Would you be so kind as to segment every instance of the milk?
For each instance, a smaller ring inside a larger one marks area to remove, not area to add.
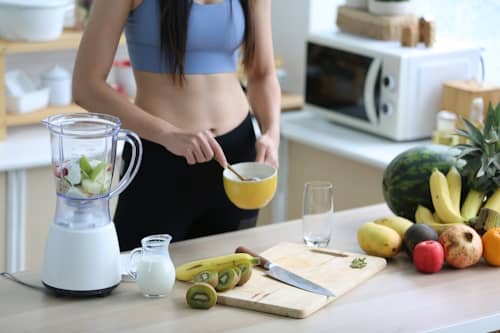
[[[175,268],[165,255],[156,255],[152,254],[150,255],[143,255],[137,266],[137,278],[136,282],[142,293],[146,296],[154,297],[157,296],[164,296],[170,293],[174,285],[175,279]]]

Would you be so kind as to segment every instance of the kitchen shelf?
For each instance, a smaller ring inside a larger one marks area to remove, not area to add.
[[[40,123],[40,121],[53,114],[61,113],[80,112],[85,110],[74,104],[63,107],[50,107],[24,114],[10,114],[6,112],[5,89],[5,84],[4,80],[5,72],[5,56],[13,54],[47,52],[69,50],[76,50],[79,46],[83,32],[69,29],[65,29],[59,39],[41,42],[15,41],[0,40],[0,141],[5,139],[7,135],[7,128],[11,127],[28,125]],[[122,34],[119,43],[120,47],[125,44],[125,38]]]
[[[82,31],[65,30],[62,34],[61,37],[56,40],[41,42],[8,41],[4,40],[0,40],[0,55],[4,54],[25,53],[45,52],[77,49],[80,43],[82,36]],[[120,40],[120,45],[125,44],[125,39],[123,35]]]
[[[7,127],[21,126],[39,123],[44,119],[52,115],[63,113],[84,112],[85,110],[76,104],[72,104],[67,106],[50,107],[43,109],[23,114],[11,114],[7,113],[6,119],[6,123]]]

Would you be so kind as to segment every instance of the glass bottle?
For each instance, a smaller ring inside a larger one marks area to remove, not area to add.
[[[456,125],[457,117],[455,113],[446,110],[442,110],[437,113],[436,124],[436,129],[432,136],[432,143],[437,144],[452,146],[459,143],[459,137],[456,133]]]

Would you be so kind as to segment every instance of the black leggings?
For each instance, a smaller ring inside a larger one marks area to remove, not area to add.
[[[171,153],[161,145],[142,139],[143,149],[143,157],[138,173],[126,190],[120,194],[114,217],[121,251],[127,251],[140,246],[140,241],[143,237],[153,234],[166,233],[172,235],[172,242],[251,227],[256,225],[258,210],[242,210],[231,203],[224,192],[222,176],[223,168],[215,161],[192,165],[188,165],[184,157],[177,156]],[[255,160],[256,155],[255,146],[256,140],[250,113],[245,120],[233,130],[215,138],[222,148],[229,164]],[[131,150],[129,145],[125,145],[123,153],[123,163],[122,170],[126,170],[130,162]]]

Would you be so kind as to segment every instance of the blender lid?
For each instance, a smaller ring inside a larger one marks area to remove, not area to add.
[[[107,114],[87,112],[83,112],[79,113],[58,114],[50,116],[41,122],[46,125],[52,133],[61,135],[85,138],[99,138],[117,134],[119,132],[121,125],[121,120],[117,117]]]

